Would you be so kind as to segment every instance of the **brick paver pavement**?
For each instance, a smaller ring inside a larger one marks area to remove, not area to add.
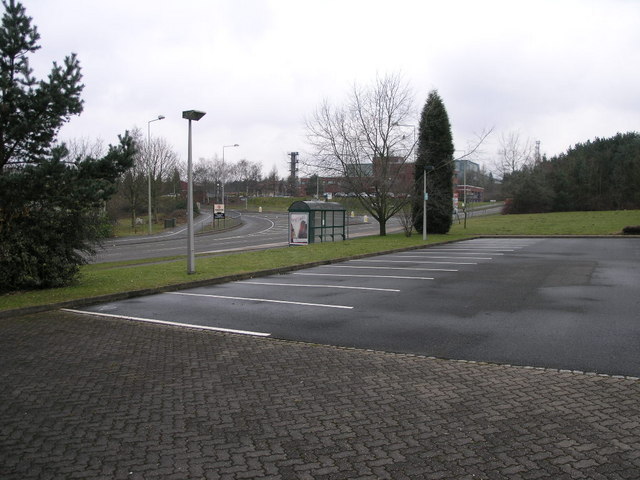
[[[441,360],[413,356],[337,348],[75,315],[61,311],[0,321],[0,478],[4,480],[47,479],[419,479],[636,479],[640,477],[640,380],[576,373]]]

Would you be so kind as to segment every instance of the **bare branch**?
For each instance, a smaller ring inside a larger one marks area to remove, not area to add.
[[[304,163],[319,175],[340,177],[349,191],[355,194],[363,206],[380,224],[381,235],[385,233],[387,220],[401,209],[412,189],[407,186],[403,178],[408,177],[406,164],[413,154],[416,142],[415,133],[408,140],[406,127],[415,125],[413,94],[398,74],[377,77],[373,85],[363,87],[354,85],[344,106],[333,107],[325,99],[306,123],[308,141],[314,153]]]

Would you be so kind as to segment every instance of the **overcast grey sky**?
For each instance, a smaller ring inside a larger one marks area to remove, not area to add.
[[[338,104],[354,83],[371,83],[377,74],[400,73],[413,90],[418,113],[431,89],[438,89],[450,116],[456,149],[464,149],[467,141],[485,128],[495,127],[494,139],[484,147],[487,160],[496,154],[498,133],[518,130],[522,136],[541,141],[541,153],[558,154],[577,142],[640,128],[640,2],[633,0],[393,0],[182,0],[178,1],[150,0],[25,0],[24,5],[40,31],[42,48],[31,61],[39,78],[49,70],[52,62],[72,52],[78,53],[84,76],[85,112],[63,128],[60,138],[101,138],[107,143],[115,143],[118,134],[137,126],[147,133],[147,122],[161,114],[167,118],[151,124],[151,135],[165,137],[186,162],[187,122],[180,117],[183,109],[204,110],[208,114],[194,126],[194,158],[222,156],[222,146],[237,143],[241,147],[226,149],[224,158],[232,163],[242,158],[262,163],[265,176],[275,164],[282,176],[287,174],[288,151],[306,152],[304,121],[325,97]]]

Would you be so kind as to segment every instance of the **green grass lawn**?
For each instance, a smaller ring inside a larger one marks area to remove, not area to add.
[[[467,217],[467,229],[463,228],[463,223],[454,223],[450,233],[464,233],[472,235],[608,235],[620,233],[625,226],[640,224],[640,210],[627,210],[625,211],[582,212],[560,212],[544,214],[498,215]]]
[[[328,243],[207,257],[198,256],[196,260],[196,274],[190,275],[186,274],[186,257],[180,257],[88,265],[82,267],[80,278],[76,285],[55,289],[13,293],[0,296],[0,311],[31,306],[43,305],[104,295],[178,285],[196,281],[203,281],[228,276],[343,258],[353,256],[424,245],[420,233],[407,237],[401,233],[382,237],[376,236],[355,238],[342,242]],[[429,235],[428,243],[454,241],[479,235],[609,235],[619,233],[626,225],[640,225],[640,210],[630,211],[592,212],[575,212],[529,215],[495,215],[468,218],[466,230],[462,224],[454,224],[448,235]]]

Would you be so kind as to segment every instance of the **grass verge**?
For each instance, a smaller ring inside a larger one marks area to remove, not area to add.
[[[619,234],[625,226],[640,224],[640,210],[627,210],[623,211],[573,212],[560,212],[544,214],[495,215],[467,218],[467,228],[463,228],[463,223],[454,223],[450,232],[454,234],[485,235],[608,235]]]

